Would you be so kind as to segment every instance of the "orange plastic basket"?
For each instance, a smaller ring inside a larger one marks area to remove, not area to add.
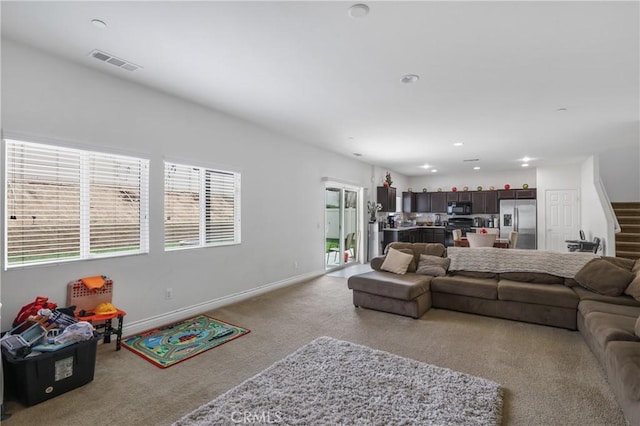
[[[87,311],[91,311],[101,303],[112,303],[113,285],[113,281],[107,277],[103,277],[105,281],[104,286],[98,289],[90,290],[83,284],[81,280],[77,280],[68,284],[67,293],[67,306],[76,306],[76,311],[84,310]]]

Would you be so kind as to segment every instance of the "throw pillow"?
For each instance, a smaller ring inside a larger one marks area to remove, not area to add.
[[[596,293],[607,296],[618,296],[622,294],[634,278],[634,274],[607,261],[597,258],[590,261],[576,274],[575,279],[581,286]]]
[[[635,262],[635,259],[631,259],[619,257],[605,256],[603,256],[600,258],[611,263],[617,266],[631,271],[634,266]]]
[[[413,251],[413,250],[405,248],[401,248],[396,250],[406,254],[410,254],[412,257],[412,259],[408,267],[406,272],[416,272],[417,267],[416,262],[415,255]]]
[[[636,273],[634,278],[625,290],[624,293],[630,296],[639,301],[640,301],[640,271]]]
[[[637,318],[634,329],[636,336],[640,337],[640,317]]]
[[[390,248],[383,263],[381,267],[382,270],[402,275],[405,274],[410,264],[413,259],[413,255],[403,253],[396,249]]]
[[[446,275],[446,272],[450,264],[451,259],[428,255],[421,254],[418,266],[416,273],[420,274],[436,276],[441,276]]]

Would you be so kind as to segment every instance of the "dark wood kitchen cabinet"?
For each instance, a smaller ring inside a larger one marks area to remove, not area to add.
[[[463,192],[458,192],[458,200],[456,201],[463,202],[471,202],[472,200],[472,192],[470,191],[461,191]]]
[[[412,192],[402,192],[402,212],[407,213],[415,212],[417,211],[416,206],[416,194]]]
[[[434,233],[433,242],[435,243],[439,243],[445,245],[445,229],[434,229]]]
[[[490,191],[488,192],[484,192],[485,196],[485,214],[499,214],[499,210],[498,195],[496,191]]]
[[[446,196],[447,202],[471,202],[471,192],[469,191],[448,191]]]
[[[420,231],[418,242],[429,243],[438,243],[445,244],[445,230],[442,228],[430,228],[424,229],[423,227]]]
[[[390,187],[379,186],[377,189],[377,202],[383,206],[381,211],[388,212],[396,212],[396,188]]]
[[[536,199],[537,196],[535,187],[531,189],[517,189],[501,190],[497,191],[498,193],[498,199]]]
[[[511,189],[509,190],[498,190],[498,199],[515,199],[515,192],[516,190]]]
[[[415,193],[415,201],[416,211],[421,213],[428,212],[426,213],[432,212],[431,193],[427,192]]]
[[[516,199],[536,199],[537,195],[536,190],[535,188],[531,189],[527,189],[517,190],[516,193]]]
[[[471,198],[472,206],[472,214],[484,214],[486,207],[486,197],[484,192],[478,191],[472,194],[472,200]]]
[[[438,213],[446,213],[447,209],[447,193],[443,192],[431,192],[431,212]]]
[[[495,214],[499,213],[498,196],[496,191],[473,191],[471,196],[472,208],[472,214]]]

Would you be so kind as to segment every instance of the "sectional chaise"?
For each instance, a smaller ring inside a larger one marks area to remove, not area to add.
[[[392,243],[385,250],[385,255],[370,260],[373,271],[348,278],[348,286],[353,292],[353,302],[355,306],[419,318],[432,307],[440,308],[558,327],[579,331],[605,371],[609,382],[630,424],[640,424],[640,260],[600,256],[590,253],[559,253],[531,250],[484,248],[445,248],[442,244],[426,243]]]

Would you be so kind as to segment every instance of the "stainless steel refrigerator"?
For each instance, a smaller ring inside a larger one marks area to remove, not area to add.
[[[518,236],[516,248],[521,249],[537,249],[537,239],[536,200],[523,199],[525,200],[514,199],[516,200],[500,200],[500,238],[508,238],[511,231],[518,231]]]

